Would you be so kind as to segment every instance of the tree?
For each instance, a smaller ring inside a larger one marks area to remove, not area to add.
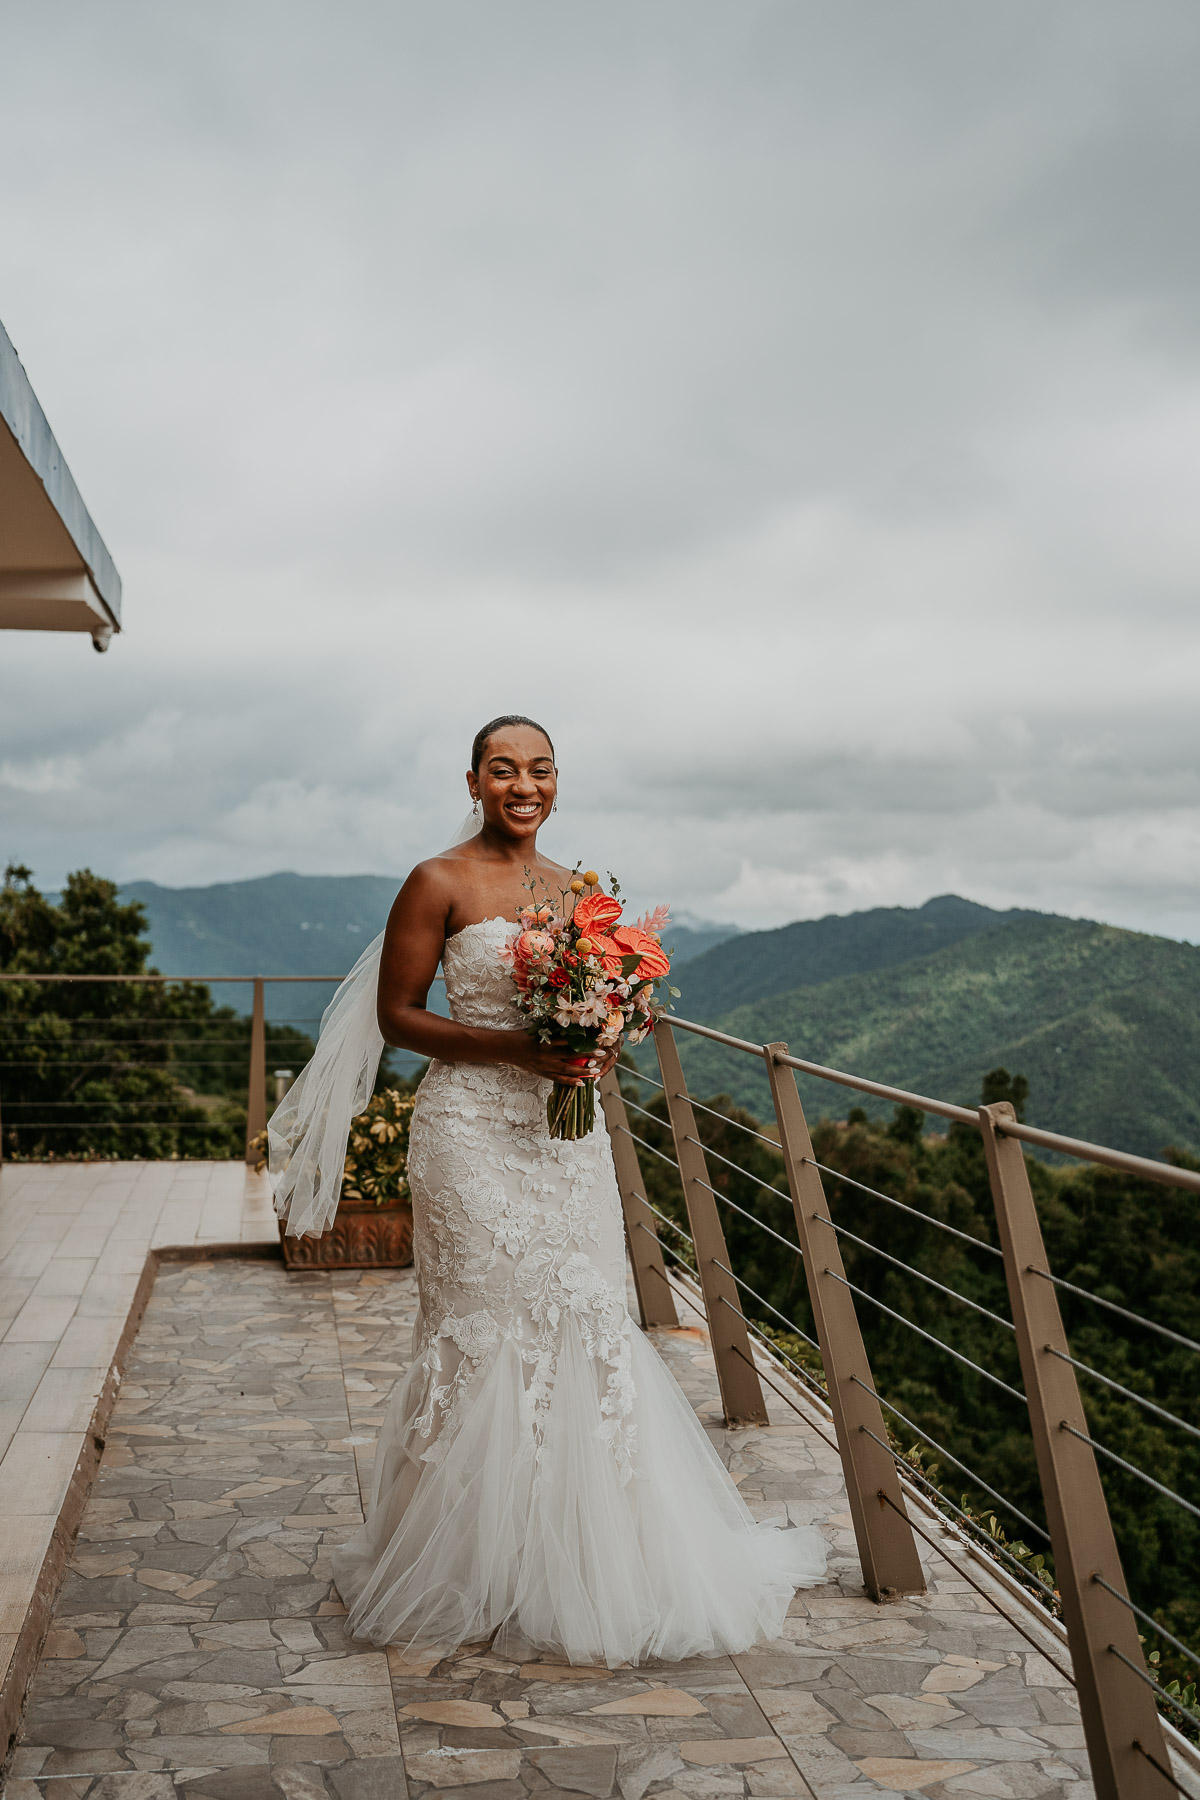
[[[228,1157],[242,1154],[249,1021],[227,1007],[214,1007],[208,988],[196,982],[114,981],[96,977],[151,975],[144,909],[119,900],[116,886],[85,869],[69,876],[57,906],[37,890],[27,867],[9,864],[0,893],[0,971],[7,975],[50,974],[83,977],[72,981],[0,981],[0,1094],[6,1155],[37,1160],[54,1157]],[[272,1027],[270,1047],[298,1067],[311,1053],[311,1041],[289,1028]]]

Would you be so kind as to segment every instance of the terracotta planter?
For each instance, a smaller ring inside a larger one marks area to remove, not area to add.
[[[285,1266],[290,1269],[315,1269],[401,1267],[411,1265],[413,1225],[411,1204],[405,1200],[378,1206],[371,1202],[341,1199],[332,1227],[319,1237],[286,1236],[281,1221],[280,1234]]]

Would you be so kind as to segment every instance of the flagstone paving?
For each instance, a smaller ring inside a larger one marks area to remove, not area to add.
[[[10,1800],[343,1800],[519,1800],[545,1792],[639,1800],[707,1800],[711,1796],[974,1795],[1006,1800],[1091,1795],[1077,1709],[1066,1681],[941,1558],[928,1551],[929,1594],[879,1607],[864,1598],[837,1456],[785,1404],[772,1400],[770,1430],[724,1433],[705,1336],[691,1329],[652,1334],[758,1517],[820,1525],[831,1541],[831,1583],[796,1597],[781,1641],[742,1655],[617,1670],[562,1666],[518,1647],[467,1646],[445,1662],[415,1661],[348,1640],[328,1556],[358,1522],[377,1429],[394,1381],[407,1365],[416,1298],[411,1272],[288,1275],[276,1262],[229,1260],[163,1267],[131,1355],[102,1460],[33,1687],[8,1789]]]

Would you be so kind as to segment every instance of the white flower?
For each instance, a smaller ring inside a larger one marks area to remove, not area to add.
[[[605,1025],[608,1015],[607,996],[597,990],[588,994],[577,1008],[577,1019],[579,1024],[585,1028],[597,1028]]]
[[[558,1000],[554,1016],[560,1026],[567,1027],[579,1021],[580,1009],[571,1001],[567,995],[563,993]]]

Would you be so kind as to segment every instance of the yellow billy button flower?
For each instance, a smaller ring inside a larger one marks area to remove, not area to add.
[[[584,883],[589,886],[598,886],[600,878],[598,872],[594,870],[584,871],[583,878]]]
[[[581,937],[577,942],[576,948],[578,953],[585,956],[591,953],[593,947],[591,940],[585,937]]]
[[[570,882],[569,886],[572,893],[578,895],[583,893],[586,885],[583,880],[576,878]]]

